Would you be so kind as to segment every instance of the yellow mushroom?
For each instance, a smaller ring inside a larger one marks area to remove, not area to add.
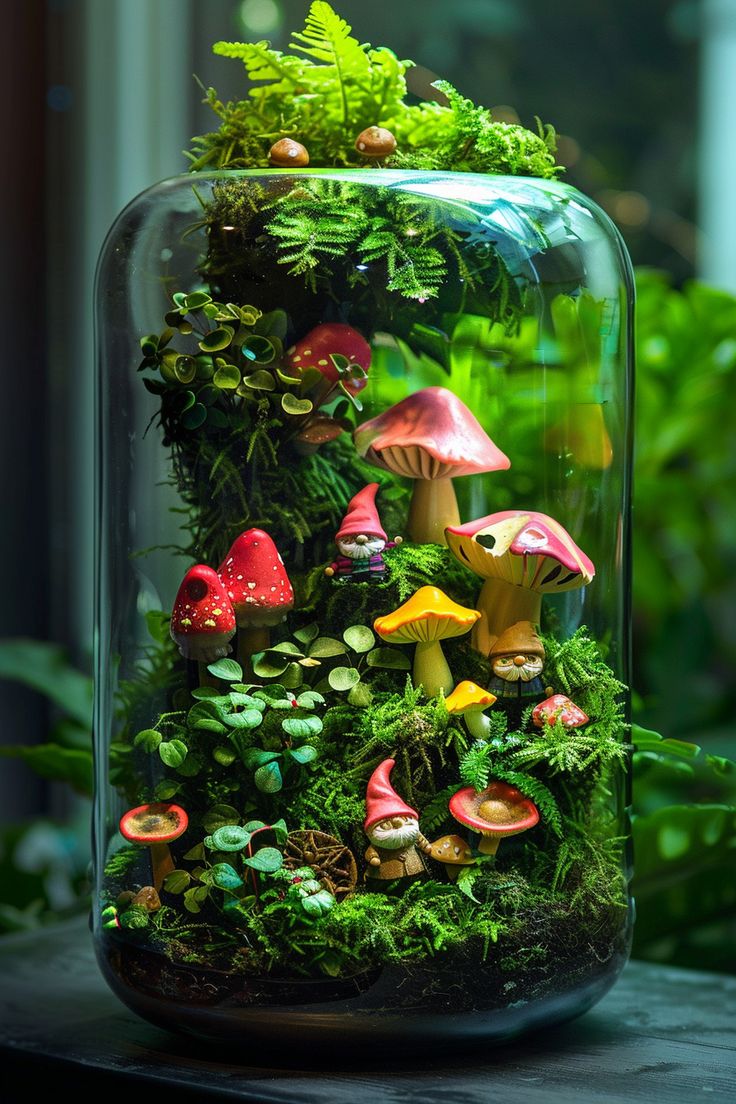
[[[465,680],[458,684],[452,692],[446,699],[445,703],[449,713],[463,716],[469,733],[477,739],[482,740],[487,739],[489,724],[485,709],[493,705],[497,699],[495,695],[469,680]]]
[[[393,643],[416,643],[413,673],[415,686],[422,685],[427,696],[435,696],[442,692],[448,694],[453,685],[453,679],[441,646],[441,640],[462,635],[469,631],[480,615],[477,611],[461,606],[453,601],[437,587],[425,586],[416,591],[413,596],[392,613],[376,619],[373,627],[380,637]]]

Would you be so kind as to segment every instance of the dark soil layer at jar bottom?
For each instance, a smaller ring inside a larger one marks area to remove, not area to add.
[[[337,1041],[345,1058],[364,1043],[401,1042],[418,1052],[431,1045],[433,1051],[505,1040],[527,1031],[572,1019],[591,1008],[615,982],[627,959],[631,930],[623,929],[614,942],[603,947],[583,938],[574,957],[555,957],[551,965],[515,972],[512,979],[491,961],[483,963],[460,954],[445,956],[441,965],[433,960],[410,966],[387,966],[345,979],[252,977],[174,963],[162,954],[109,935],[98,947],[98,959],[109,986],[128,1007],[159,1027],[257,1049],[253,1054],[263,1060],[263,1048],[277,1050],[282,1064],[286,1053],[332,1049]]]

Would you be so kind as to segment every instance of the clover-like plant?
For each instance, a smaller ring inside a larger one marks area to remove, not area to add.
[[[318,624],[313,623],[294,632],[295,642],[284,642],[254,657],[254,673],[263,679],[278,678],[283,685],[293,688],[300,687],[311,670],[319,675],[314,687],[319,693],[346,695],[348,703],[356,707],[367,707],[372,701],[372,692],[370,686],[372,673],[377,669],[410,670],[410,660],[401,650],[388,646],[378,646],[372,629],[364,625],[349,626],[342,634],[342,639],[321,635]]]
[[[164,891],[174,894],[183,894],[184,907],[190,912],[198,913],[208,900],[225,913],[244,913],[253,908],[261,896],[262,877],[276,873],[283,865],[283,856],[277,845],[284,845],[288,831],[283,819],[269,825],[259,820],[251,820],[241,825],[238,811],[228,806],[216,806],[205,816],[205,826],[214,827],[211,832],[183,858],[198,863],[192,870],[176,869],[164,882]]]

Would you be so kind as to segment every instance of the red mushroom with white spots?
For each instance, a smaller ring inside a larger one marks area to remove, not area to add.
[[[340,384],[351,395],[355,395],[365,387],[371,362],[371,352],[369,344],[358,331],[344,323],[323,323],[313,329],[288,350],[286,361],[288,369],[297,376],[301,376],[309,369],[314,369],[322,375],[325,385],[315,401],[315,405],[320,405]]]
[[[179,588],[173,608],[170,632],[181,653],[186,659],[205,664],[211,663],[230,652],[230,642],[235,632],[235,615],[232,604],[220,579],[215,571],[206,565],[198,564],[188,570]]]
[[[565,695],[561,694],[555,694],[538,704],[532,712],[532,720],[535,727],[543,728],[545,723],[552,725],[559,723],[564,727],[570,729],[578,728],[588,723],[589,719],[588,715]]]
[[[498,512],[462,525],[448,527],[446,533],[448,546],[458,561],[485,580],[476,604],[481,616],[474,628],[470,643],[483,654],[488,655],[496,640],[505,629],[519,622],[540,623],[542,595],[571,591],[588,585],[595,575],[595,566],[574,541],[561,524],[545,514],[533,511],[516,510]]]
[[[487,435],[471,411],[450,390],[440,387],[429,387],[416,392],[356,429],[354,439],[358,454],[376,466],[414,480],[408,525],[412,541],[446,545],[445,527],[459,525],[460,517],[452,481],[454,477],[510,468],[510,461]]]
[[[294,605],[294,592],[281,556],[270,536],[261,529],[251,528],[237,537],[219,568],[218,573],[233,607],[238,628],[237,656],[240,663],[247,667],[251,655],[268,648],[270,641],[270,628],[282,622]]]

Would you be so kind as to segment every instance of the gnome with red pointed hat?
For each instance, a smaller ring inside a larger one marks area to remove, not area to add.
[[[387,536],[381,524],[376,507],[375,499],[379,484],[371,483],[366,486],[351,499],[345,516],[335,538],[339,554],[325,570],[326,575],[340,581],[379,582],[385,578],[385,565],[382,553],[403,541],[398,535],[394,541],[387,542]]]
[[[369,780],[366,792],[366,818],[363,826],[370,843],[364,855],[368,865],[366,872],[366,879],[393,880],[427,873],[417,847],[427,855],[432,846],[419,830],[418,813],[404,802],[391,786],[389,777],[396,761],[390,758],[383,761],[375,770]]]

